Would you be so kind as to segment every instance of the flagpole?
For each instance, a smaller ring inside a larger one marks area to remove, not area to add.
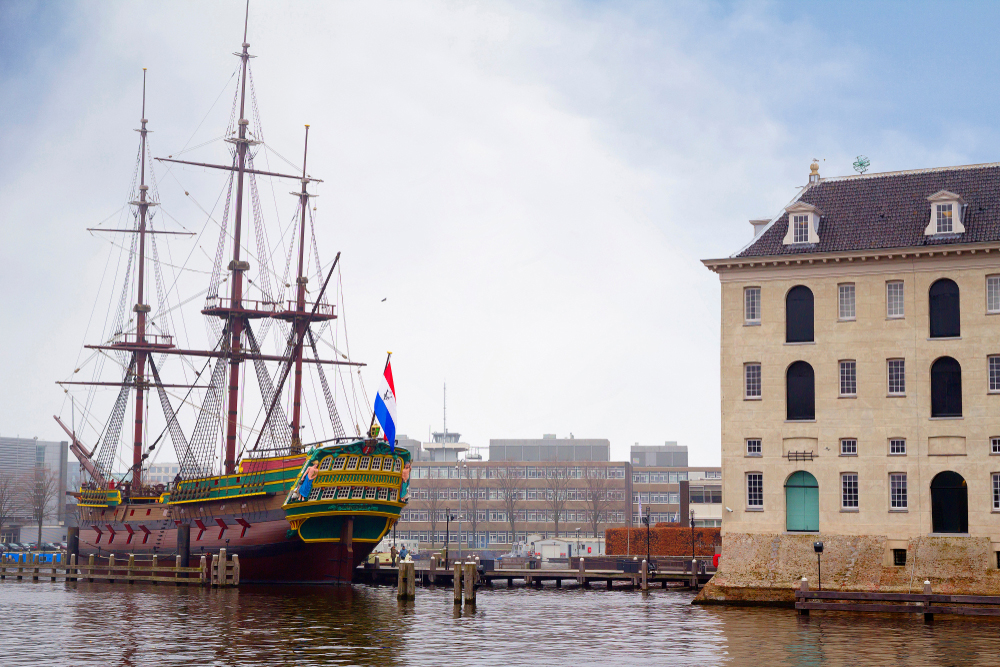
[[[374,425],[376,418],[375,412],[373,408],[373,413],[368,433],[368,437],[371,437],[371,430]],[[385,370],[388,368],[392,353],[391,351],[387,351],[387,359],[384,366],[383,371],[383,375],[385,374]]]

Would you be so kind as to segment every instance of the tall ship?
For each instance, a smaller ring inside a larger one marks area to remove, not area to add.
[[[61,383],[66,399],[56,420],[69,436],[84,479],[77,495],[80,554],[196,555],[225,549],[240,556],[242,582],[348,584],[355,569],[394,525],[406,500],[411,454],[394,446],[395,391],[388,359],[381,380],[383,389],[369,402],[362,379],[362,363],[351,358],[344,322],[339,253],[324,264],[316,241],[315,179],[307,171],[309,129],[306,125],[301,169],[265,143],[253,83],[247,30],[248,6],[229,120],[220,142],[230,158],[219,163],[183,160],[177,155],[153,158],[147,130],[145,69],[138,151],[129,196],[118,221],[89,229],[111,245],[105,279],[110,306],[95,309],[94,319],[106,319],[101,340],[84,346],[78,366]],[[204,225],[197,232],[163,210],[153,166],[197,177],[218,173],[224,179],[214,208],[206,206]],[[265,221],[265,195],[272,195],[292,181],[297,209],[286,221]],[[152,475],[170,446],[180,472],[167,481]],[[196,328],[194,318],[204,322],[201,344],[186,332]],[[280,159],[295,169],[273,170],[270,159]],[[188,246],[171,250],[170,241]]]

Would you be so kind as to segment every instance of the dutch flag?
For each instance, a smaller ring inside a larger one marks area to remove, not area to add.
[[[391,451],[395,449],[396,415],[396,402],[390,361],[387,360],[379,392],[375,399],[374,406],[374,414],[383,430],[384,436],[390,445]]]

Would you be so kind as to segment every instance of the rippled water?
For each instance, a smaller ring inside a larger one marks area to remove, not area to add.
[[[5,667],[20,665],[234,665],[365,665],[436,666],[483,665],[569,667],[584,665],[971,665],[1000,665],[1000,624],[986,620],[945,617],[926,627],[919,618],[818,613],[805,620],[791,610],[702,607],[690,606],[691,594],[656,590],[645,596],[638,592],[604,590],[499,588],[480,591],[475,612],[456,611],[449,589],[418,589],[416,602],[398,603],[391,588],[272,588],[245,586],[237,590],[92,584],[5,581],[0,584],[0,663]]]

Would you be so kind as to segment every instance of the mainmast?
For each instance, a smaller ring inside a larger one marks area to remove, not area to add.
[[[297,195],[300,200],[300,219],[298,265],[295,330],[297,344],[294,351],[295,371],[293,393],[293,408],[291,425],[292,435],[292,452],[298,452],[302,450],[300,432],[303,351],[305,334],[308,323],[305,307],[305,298],[307,279],[304,262],[306,217],[310,196],[307,191],[308,179],[306,173],[309,125],[305,125],[305,142],[301,183],[301,192]]]
[[[240,371],[244,318],[242,314],[242,307],[244,272],[250,269],[249,263],[241,259],[241,228],[246,155],[248,146],[247,129],[249,122],[245,117],[246,80],[249,58],[247,36],[249,0],[247,4],[241,57],[242,65],[240,108],[238,127],[238,137],[234,140],[237,148],[237,191],[233,238],[233,258],[228,267],[232,273],[229,338],[228,347],[230,354],[230,379],[227,405],[228,409],[224,469],[226,474],[234,474],[236,467]]]
[[[147,120],[145,116],[146,68],[143,68],[143,94],[140,139],[141,164],[140,171],[139,199],[130,203],[138,206],[139,214],[139,251],[137,281],[137,301],[133,309],[137,313],[136,338],[136,360],[135,383],[136,390],[132,477],[132,486],[137,491],[141,488],[143,451],[143,427],[144,393],[147,387],[145,380],[145,366],[149,352],[144,349],[147,313],[151,310],[149,305],[144,303],[145,242],[147,217],[147,211],[152,202],[147,199],[148,187],[145,182]]]

